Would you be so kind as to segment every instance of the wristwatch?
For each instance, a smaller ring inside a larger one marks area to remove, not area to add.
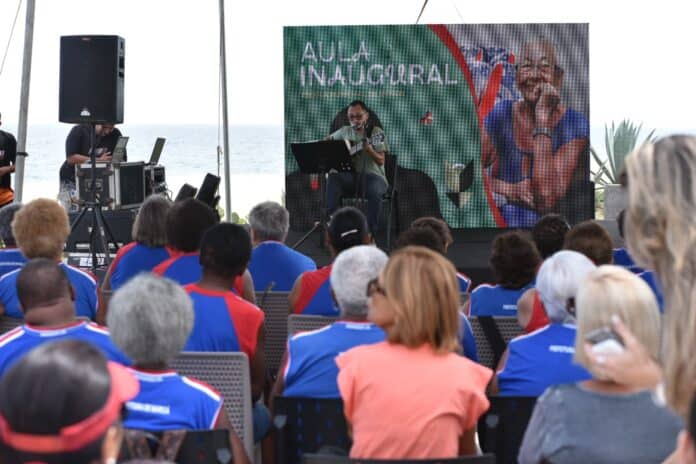
[[[534,138],[539,135],[543,135],[549,137],[549,138],[553,138],[553,130],[549,128],[544,128],[536,127],[533,131],[532,136]]]

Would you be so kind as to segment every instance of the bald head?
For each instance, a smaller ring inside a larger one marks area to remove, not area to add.
[[[18,275],[16,285],[19,302],[25,313],[36,307],[41,307],[54,304],[63,299],[71,300],[71,285],[67,276],[63,269],[53,261],[45,258],[36,258],[25,264]]]

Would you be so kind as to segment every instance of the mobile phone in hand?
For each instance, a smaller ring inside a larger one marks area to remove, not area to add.
[[[605,326],[592,331],[586,335],[585,340],[592,345],[592,350],[594,354],[613,355],[618,354],[624,351],[624,346],[620,336],[610,328]]]

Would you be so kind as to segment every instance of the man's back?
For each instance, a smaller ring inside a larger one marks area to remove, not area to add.
[[[288,357],[284,372],[284,396],[323,398],[340,398],[336,380],[338,373],[338,368],[334,360],[339,354],[356,346],[381,342],[386,338],[382,329],[371,323],[365,322],[357,322],[339,321],[329,326],[313,331],[301,333],[294,336],[288,341]]]
[[[591,375],[581,366],[574,364],[573,359],[576,330],[575,326],[571,325],[552,323],[532,333],[515,338],[509,344],[509,355],[504,368],[498,374],[499,395],[504,396],[538,396],[550,385],[575,382],[590,379]]]
[[[316,266],[313,260],[280,242],[272,241],[263,241],[252,250],[251,258],[248,268],[253,278],[256,291],[266,291],[273,281],[272,291],[290,291],[298,276],[306,271],[315,270]]]
[[[75,292],[75,309],[76,315],[88,318],[94,320],[96,316],[97,304],[97,286],[96,279],[90,274],[81,270],[63,263],[59,263],[58,266],[62,267],[66,274]],[[16,286],[17,278],[21,269],[19,269],[5,275],[0,278],[0,302],[4,308],[4,314],[10,317],[17,318],[23,318],[23,313],[20,307]]]
[[[69,339],[78,339],[92,344],[100,350],[107,359],[127,365],[131,362],[113,343],[106,328],[90,322],[78,320],[62,327],[56,327],[44,328],[35,326],[23,325],[16,328],[0,337],[0,377],[17,361],[33,348],[47,342]]]
[[[254,358],[257,342],[258,331],[264,319],[264,314],[259,308],[228,291],[224,292],[205,289],[195,284],[184,286],[194,305],[194,326],[183,351],[241,351],[247,354],[250,360]]]

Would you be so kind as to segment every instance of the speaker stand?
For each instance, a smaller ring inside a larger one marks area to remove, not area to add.
[[[104,264],[107,268],[110,263],[109,244],[113,244],[116,252],[119,248],[107,221],[102,212],[100,199],[97,195],[96,188],[96,123],[90,123],[90,161],[91,165],[90,174],[90,200],[84,202],[81,206],[81,211],[71,225],[71,232],[66,245],[67,249],[75,248],[77,228],[84,219],[89,215],[91,219],[90,239],[89,243],[92,260],[91,261],[91,272],[96,275],[98,260],[97,252],[99,247],[104,254]]]

